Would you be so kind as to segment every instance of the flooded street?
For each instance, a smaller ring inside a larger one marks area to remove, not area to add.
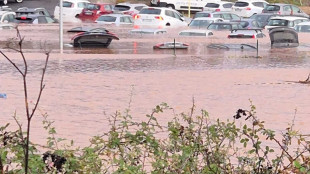
[[[256,46],[256,40],[228,40],[225,34],[220,34],[207,38],[198,39],[182,38],[175,35],[152,37],[131,36],[126,29],[114,31],[120,38],[119,42],[114,40],[108,48],[73,48],[69,46],[72,35],[65,33],[64,40],[66,46],[63,54],[58,54],[58,38],[48,36],[57,36],[57,26],[43,27],[39,32],[25,32],[32,30],[32,26],[24,26],[19,29],[26,34],[25,43],[26,56],[29,66],[29,94],[34,102],[39,89],[39,81],[44,61],[45,55],[40,52],[43,45],[52,50],[45,81],[46,86],[42,96],[40,111],[48,113],[50,119],[55,121],[55,126],[60,136],[70,139],[74,139],[78,145],[88,145],[87,141],[90,137],[107,131],[107,118],[118,110],[125,111],[129,104],[133,118],[138,120],[142,119],[157,105],[164,102],[174,108],[176,113],[187,112],[192,105],[193,97],[198,111],[203,108],[209,112],[212,119],[231,119],[238,108],[249,109],[249,98],[257,108],[257,115],[261,120],[265,120],[268,128],[283,130],[294,117],[295,109],[297,109],[295,125],[301,130],[310,133],[307,124],[310,120],[310,85],[290,82],[294,81],[305,80],[310,72],[310,45],[309,41],[310,35],[300,35],[300,44],[299,48],[283,49],[271,49],[269,37],[259,39],[259,54],[260,58],[256,58],[256,50],[247,50],[233,49],[225,50],[208,48],[208,45],[215,43],[236,44],[240,42]],[[19,73],[1,55],[0,60],[0,93],[7,93],[7,99],[0,99],[0,123],[14,122],[12,116],[15,112],[24,121],[24,110],[22,84],[22,79]],[[174,37],[178,41],[189,43],[190,47],[188,50],[177,50],[175,57],[172,50],[153,50],[152,46],[163,41],[173,41]],[[42,118],[38,112],[33,120],[32,136],[34,141],[43,143],[46,135],[42,127]],[[18,65],[22,65],[22,61],[18,54],[8,50],[4,50]],[[14,36],[14,30],[0,39],[0,47],[4,47],[7,39]],[[162,122],[170,121],[174,115],[168,114],[157,119]],[[69,29],[74,26],[66,26],[65,30]]]

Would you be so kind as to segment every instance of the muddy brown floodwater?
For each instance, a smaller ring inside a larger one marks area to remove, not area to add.
[[[294,117],[295,110],[297,110],[295,124],[297,129],[310,133],[308,126],[310,119],[310,85],[295,83],[289,81],[305,80],[310,71],[309,46],[310,34],[300,34],[300,44],[299,48],[283,49],[271,49],[268,37],[259,40],[259,58],[255,58],[256,50],[242,50],[238,49],[222,50],[207,48],[212,43],[224,43],[233,45],[239,43],[256,45],[256,40],[227,40],[227,33],[215,33],[213,37],[196,39],[178,37],[175,30],[169,34],[156,37],[130,36],[126,28],[115,29],[111,28],[110,30],[120,36],[121,40],[112,42],[109,48],[89,48],[77,49],[66,45],[63,55],[58,54],[58,29],[56,25],[49,26],[42,25],[38,26],[21,26],[20,30],[26,37],[24,46],[29,67],[28,83],[30,99],[34,101],[39,88],[39,81],[45,56],[40,52],[45,43],[46,48],[52,50],[45,81],[46,86],[42,96],[40,111],[48,113],[50,119],[55,121],[55,126],[60,136],[70,139],[74,139],[78,145],[87,145],[89,137],[108,131],[107,118],[117,110],[124,111],[128,106],[131,98],[131,113],[134,119],[141,120],[158,104],[165,102],[175,109],[176,113],[190,110],[193,97],[198,110],[202,108],[208,111],[212,119],[231,119],[238,108],[248,109],[250,104],[249,98],[257,108],[257,115],[261,120],[265,120],[267,127],[282,131]],[[25,115],[23,100],[22,79],[17,71],[1,56],[0,61],[0,93],[7,93],[7,99],[0,99],[0,123],[14,122],[12,116],[15,111],[23,123]],[[170,50],[153,50],[152,46],[160,42],[174,40],[190,43],[189,50],[177,50],[175,57]],[[40,143],[45,143],[46,134],[42,127],[42,118],[38,112],[33,120],[32,129],[33,141]],[[20,56],[6,49],[1,49],[19,65],[23,65]],[[7,39],[15,36],[14,31],[10,31],[0,38],[0,46],[4,47]],[[173,115],[167,114],[157,118],[163,123],[172,119]],[[64,43],[69,44],[72,34],[65,33]],[[75,24],[65,25],[65,30],[70,29]]]

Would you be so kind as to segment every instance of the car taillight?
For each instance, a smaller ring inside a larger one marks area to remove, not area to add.
[[[255,35],[252,35],[252,38],[256,38]]]
[[[228,35],[227,38],[230,38],[230,35]]]
[[[281,15],[281,12],[279,10],[277,14],[280,15]]]
[[[141,28],[137,25],[134,25],[135,30],[136,29]]]
[[[215,11],[220,11],[220,9],[216,9]]]
[[[156,47],[164,46],[164,44],[157,44]]]
[[[140,17],[140,15],[136,15],[135,14],[134,19],[139,19]]]
[[[162,20],[163,20],[163,17],[159,16],[155,16],[155,19]]]
[[[26,20],[28,18],[25,16],[21,16],[20,19],[22,20]]]
[[[246,10],[251,10],[251,8],[249,7],[247,7]]]
[[[183,43],[183,46],[189,46],[189,44]]]

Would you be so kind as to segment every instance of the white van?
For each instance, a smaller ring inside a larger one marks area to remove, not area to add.
[[[151,0],[151,6],[164,7],[171,8],[177,10],[187,10],[190,8],[191,11],[202,11],[204,7],[205,7],[207,3],[214,2],[220,2],[220,0]]]

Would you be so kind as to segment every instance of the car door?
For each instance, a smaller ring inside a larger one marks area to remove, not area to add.
[[[303,12],[296,6],[293,5],[291,6],[292,10],[292,15],[300,16],[304,16]]]

